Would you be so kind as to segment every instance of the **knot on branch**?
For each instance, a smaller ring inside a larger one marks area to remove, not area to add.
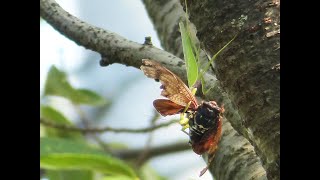
[[[153,44],[152,45],[151,37],[149,36],[144,38],[146,39],[145,40],[143,44],[145,45],[149,45],[152,46]]]
[[[105,67],[103,66],[107,66],[113,63],[109,60],[111,59],[105,55],[101,55],[101,59],[99,63],[101,65],[99,66]]]

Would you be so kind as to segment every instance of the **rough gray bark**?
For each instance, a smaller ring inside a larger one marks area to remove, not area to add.
[[[237,133],[235,131],[227,121],[225,120],[223,124],[223,133],[215,159],[210,170],[216,179],[266,179],[265,170],[262,168],[260,160],[256,155],[253,148],[248,141]],[[184,12],[178,0],[168,0],[164,1],[144,0],[145,5],[161,40],[164,49],[180,57],[183,57],[182,50],[181,41],[178,23],[179,23],[180,19],[184,19]],[[219,86],[215,86],[210,93],[203,98],[206,100],[215,100],[220,104],[224,104],[226,111],[225,115],[229,121],[231,119],[234,121],[240,121],[240,117],[227,96],[226,93],[222,92]]]
[[[217,0],[205,0],[203,1],[187,1],[188,9],[191,22],[197,27],[197,35],[203,45],[204,49],[212,55],[216,52],[237,33],[239,33],[238,37],[222,55],[216,60],[216,75],[222,87],[226,92],[237,109],[241,118],[236,121],[230,119],[231,124],[243,135],[249,140],[262,160],[263,165],[267,171],[267,175],[268,179],[280,179],[280,50],[280,0],[269,0],[265,1],[259,0],[252,1],[236,0],[221,1]],[[184,0],[180,1],[184,4]]]
[[[63,34],[74,41],[78,44],[102,54],[105,63],[109,64],[114,63],[120,63],[136,67],[140,67],[142,58],[148,58],[155,59],[162,63],[185,80],[186,80],[184,62],[179,58],[171,54],[151,46],[135,43],[127,40],[114,33],[92,26],[74,17],[65,11],[52,0],[40,0],[40,13],[42,17],[56,29]],[[265,173],[261,166],[259,159],[253,151],[252,146],[241,136],[234,131],[229,123],[225,122],[223,128],[223,137],[213,165],[212,171],[218,179],[265,179]],[[231,110],[225,114],[233,126],[239,128],[244,116],[237,113],[237,109],[233,109],[233,104],[219,88],[215,88],[215,90],[208,95],[209,99],[214,99],[220,102],[224,102]],[[170,47],[172,41],[176,43],[176,49],[172,48],[174,53],[181,57],[181,52],[180,39],[172,38],[169,30],[165,38],[160,38],[166,46]],[[218,84],[215,77],[209,73],[205,75],[206,82],[211,82],[213,84]],[[172,31],[178,25],[167,22],[170,24],[163,24],[162,27],[171,27]],[[166,14],[173,13],[178,13],[178,11],[169,10]],[[175,32],[175,37],[181,36],[178,32]],[[226,41],[216,45],[226,44]],[[178,1],[172,1],[174,5]],[[161,1],[165,6],[165,1]],[[239,137],[235,142],[235,138]],[[220,87],[215,85],[214,87]],[[242,133],[240,129],[238,131]],[[246,175],[240,175],[244,173]],[[218,98],[216,97],[222,95]]]

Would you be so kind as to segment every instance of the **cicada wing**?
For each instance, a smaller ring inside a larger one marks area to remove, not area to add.
[[[172,115],[180,113],[182,110],[183,112],[184,107],[177,104],[169,100],[165,99],[156,99],[153,103],[154,106],[157,111],[163,116]]]
[[[191,92],[189,88],[185,85],[181,79],[169,70],[164,67],[159,63],[155,61],[147,59],[143,59],[141,69],[147,77],[155,79],[160,81],[162,85],[161,88],[163,89],[161,93],[161,95],[167,98],[171,101],[181,106],[185,107],[190,102],[191,102],[189,108],[195,110],[198,106],[197,102],[194,96]]]

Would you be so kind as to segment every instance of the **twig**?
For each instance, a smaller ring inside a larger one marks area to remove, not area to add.
[[[144,158],[145,161],[151,158],[162,155],[176,152],[188,150],[191,150],[189,144],[186,142],[179,142],[181,143],[176,143],[168,145],[166,145],[158,147],[153,147],[149,148],[148,153]],[[133,150],[127,150],[117,151],[115,154],[119,157],[123,159],[131,159],[136,158],[140,154],[143,149],[137,149]]]
[[[40,118],[40,123],[48,127],[57,128],[57,129],[73,131],[78,131],[84,133],[101,133],[105,132],[122,133],[144,133],[152,131],[160,128],[165,127],[178,122],[178,120],[173,120],[168,122],[145,128],[138,129],[120,128],[105,127],[103,128],[81,128],[63,124],[59,124]]]
[[[73,105],[77,111],[80,116],[81,121],[85,129],[86,127],[86,129],[90,128],[90,122],[94,122],[92,121],[90,121],[85,112],[81,109],[79,105],[73,104]],[[110,148],[109,147],[98,135],[99,134],[93,133],[92,134],[88,134],[97,142],[97,145],[98,143],[103,150],[104,148],[104,151],[109,152],[110,152]]]
[[[140,154],[135,162],[135,163],[137,167],[141,167],[147,159],[147,157],[150,152],[151,145],[153,137],[153,132],[155,131],[151,131],[149,134],[149,136],[146,143],[144,148],[140,153]],[[152,119],[150,123],[151,126],[155,126],[156,120],[158,120],[160,116],[160,114],[155,110],[154,109],[154,114]]]

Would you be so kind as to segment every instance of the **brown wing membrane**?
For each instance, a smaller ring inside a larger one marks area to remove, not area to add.
[[[157,111],[163,116],[172,115],[176,114],[180,112],[184,109],[184,107],[177,104],[169,100],[165,99],[157,99],[155,100],[154,100],[153,104]]]
[[[161,95],[167,98],[178,105],[185,107],[191,100],[191,103],[189,107],[191,109],[196,109],[198,106],[197,102],[195,98],[192,94],[188,87],[186,86],[180,78],[170,71],[161,65],[161,64],[149,59],[143,59],[141,69],[147,77],[155,79],[160,81],[162,85],[161,88],[163,89],[161,93]]]

